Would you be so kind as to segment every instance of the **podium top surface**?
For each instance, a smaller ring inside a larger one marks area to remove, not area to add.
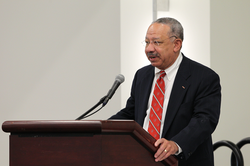
[[[83,132],[87,133],[89,132],[93,133],[114,132],[131,132],[134,130],[141,130],[139,124],[132,120],[121,120],[123,121],[115,120],[83,120],[85,121],[79,120],[55,120],[57,121],[49,120],[37,120],[33,121],[5,121],[2,125],[2,129],[4,132],[17,133],[43,132],[51,132],[55,133],[60,132],[70,132],[74,133],[79,132]]]

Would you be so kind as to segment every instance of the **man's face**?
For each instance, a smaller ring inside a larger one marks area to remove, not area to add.
[[[169,26],[164,24],[155,23],[149,26],[145,40],[147,44],[146,44],[145,48],[145,52],[147,56],[149,61],[150,61],[152,66],[156,67],[162,70],[164,70],[172,65],[175,61],[178,56],[179,52],[179,49],[177,52],[175,45],[175,41],[176,37],[174,36],[168,36],[168,32],[170,31],[170,27]]]

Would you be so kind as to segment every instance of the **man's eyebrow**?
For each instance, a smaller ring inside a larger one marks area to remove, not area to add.
[[[151,40],[156,40],[161,39],[159,37],[158,38],[154,38]],[[145,39],[148,39],[149,40],[146,36]]]

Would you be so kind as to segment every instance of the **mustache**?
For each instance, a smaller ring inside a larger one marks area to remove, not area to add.
[[[150,52],[146,54],[148,58],[155,57],[159,57],[159,54],[157,53],[150,53]]]

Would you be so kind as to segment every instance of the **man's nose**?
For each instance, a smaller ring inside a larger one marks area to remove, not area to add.
[[[147,52],[151,52],[155,51],[155,48],[153,43],[151,41],[145,48],[146,53]]]

